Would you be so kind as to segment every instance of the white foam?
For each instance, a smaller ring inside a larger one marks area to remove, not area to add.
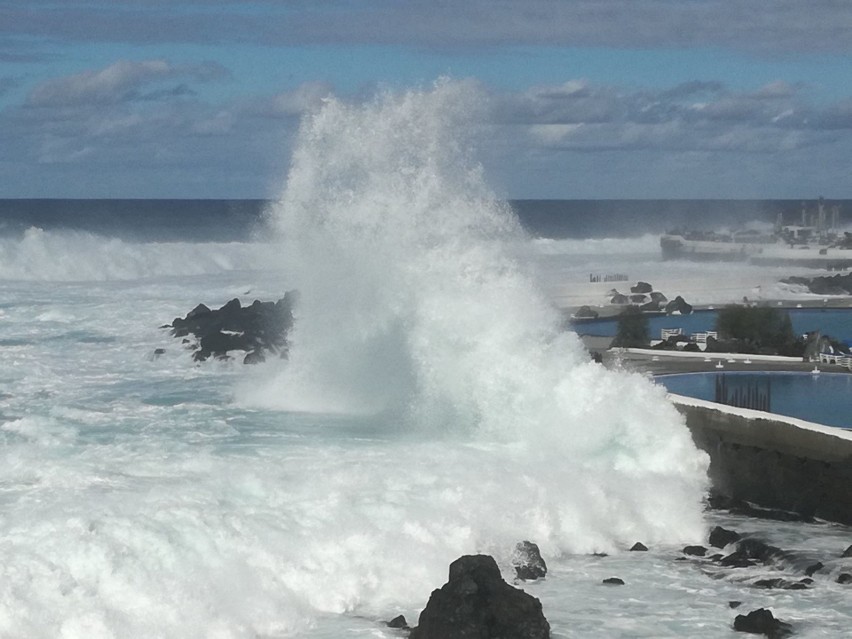
[[[262,267],[268,257],[268,248],[265,244],[231,243],[158,243],[133,243],[85,232],[56,230],[47,231],[32,226],[20,237],[12,236],[0,237],[0,280],[49,281],[94,281],[129,280],[163,276],[190,276]]]
[[[483,513],[471,525],[470,542],[489,536],[505,541],[522,533],[521,521],[504,513],[523,509],[537,525],[539,543],[562,550],[610,547],[635,536],[699,538],[703,527],[699,505],[705,485],[706,456],[696,451],[682,421],[656,388],[640,377],[611,373],[591,363],[574,335],[561,332],[558,315],[517,258],[517,247],[527,241],[509,208],[494,199],[466,145],[467,113],[480,97],[466,85],[442,82],[431,90],[383,95],[364,107],[331,100],[303,124],[285,192],[269,216],[280,235],[286,278],[302,293],[289,365],[277,372],[268,367],[238,394],[245,405],[297,410],[331,407],[340,411],[384,413],[387,422],[439,440],[480,442],[489,446],[494,471],[481,461],[468,463],[476,470],[453,478],[465,506],[437,501],[431,507],[439,519],[452,520],[471,507]],[[480,493],[482,483],[494,482],[494,492]],[[379,468],[373,478],[397,471]]]

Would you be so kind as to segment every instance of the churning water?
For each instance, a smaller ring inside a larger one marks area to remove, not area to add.
[[[525,587],[541,600],[556,637],[720,637],[730,629],[729,598],[770,606],[814,636],[834,636],[851,621],[843,588],[827,582],[821,592],[756,593],[729,579],[711,579],[690,563],[672,561],[677,547],[702,541],[712,520],[702,513],[706,464],[662,390],[640,376],[608,371],[590,362],[573,334],[563,332],[528,257],[539,249],[525,237],[511,211],[490,193],[465,136],[481,98],[465,84],[441,83],[429,90],[383,95],[360,107],[331,100],[304,121],[285,187],[255,243],[132,242],[90,233],[35,229],[0,240],[0,598],[0,637],[394,637],[379,621],[403,612],[412,623],[456,556],[476,552],[492,553],[505,570],[515,541],[537,541],[552,569],[547,581]],[[294,287],[301,292],[290,358],[250,368],[222,361],[195,366],[189,353],[158,327],[203,301],[213,308],[233,297],[275,299]],[[834,549],[847,533],[841,528],[790,524],[764,530],[809,551]],[[628,582],[617,594],[599,581],[615,574]],[[621,553],[639,539],[651,547],[651,553]]]

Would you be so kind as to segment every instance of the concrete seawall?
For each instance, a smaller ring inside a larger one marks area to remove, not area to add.
[[[697,446],[709,454],[711,461],[709,473],[715,491],[731,498],[745,500],[764,507],[779,508],[852,526],[852,432],[758,411],[734,408],[696,399],[670,394],[670,399],[684,416]]]

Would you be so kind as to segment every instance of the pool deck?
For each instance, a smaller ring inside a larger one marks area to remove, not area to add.
[[[633,371],[649,373],[654,376],[671,374],[722,372],[788,372],[851,373],[846,367],[830,364],[817,364],[790,357],[750,355],[727,353],[695,353],[679,351],[662,351],[650,349],[607,349],[602,348],[610,338],[599,338],[587,341],[584,337],[583,342],[589,350],[600,352],[606,365]]]

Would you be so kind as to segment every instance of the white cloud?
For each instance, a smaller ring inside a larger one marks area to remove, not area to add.
[[[85,71],[80,73],[47,81],[35,87],[30,93],[27,99],[28,106],[45,107],[56,107],[75,106],[87,104],[113,104],[148,97],[140,93],[141,88],[154,83],[172,79],[189,77],[203,82],[227,76],[227,71],[218,64],[209,62],[195,65],[176,65],[164,60],[128,61],[124,60],[116,62],[102,69]]]

